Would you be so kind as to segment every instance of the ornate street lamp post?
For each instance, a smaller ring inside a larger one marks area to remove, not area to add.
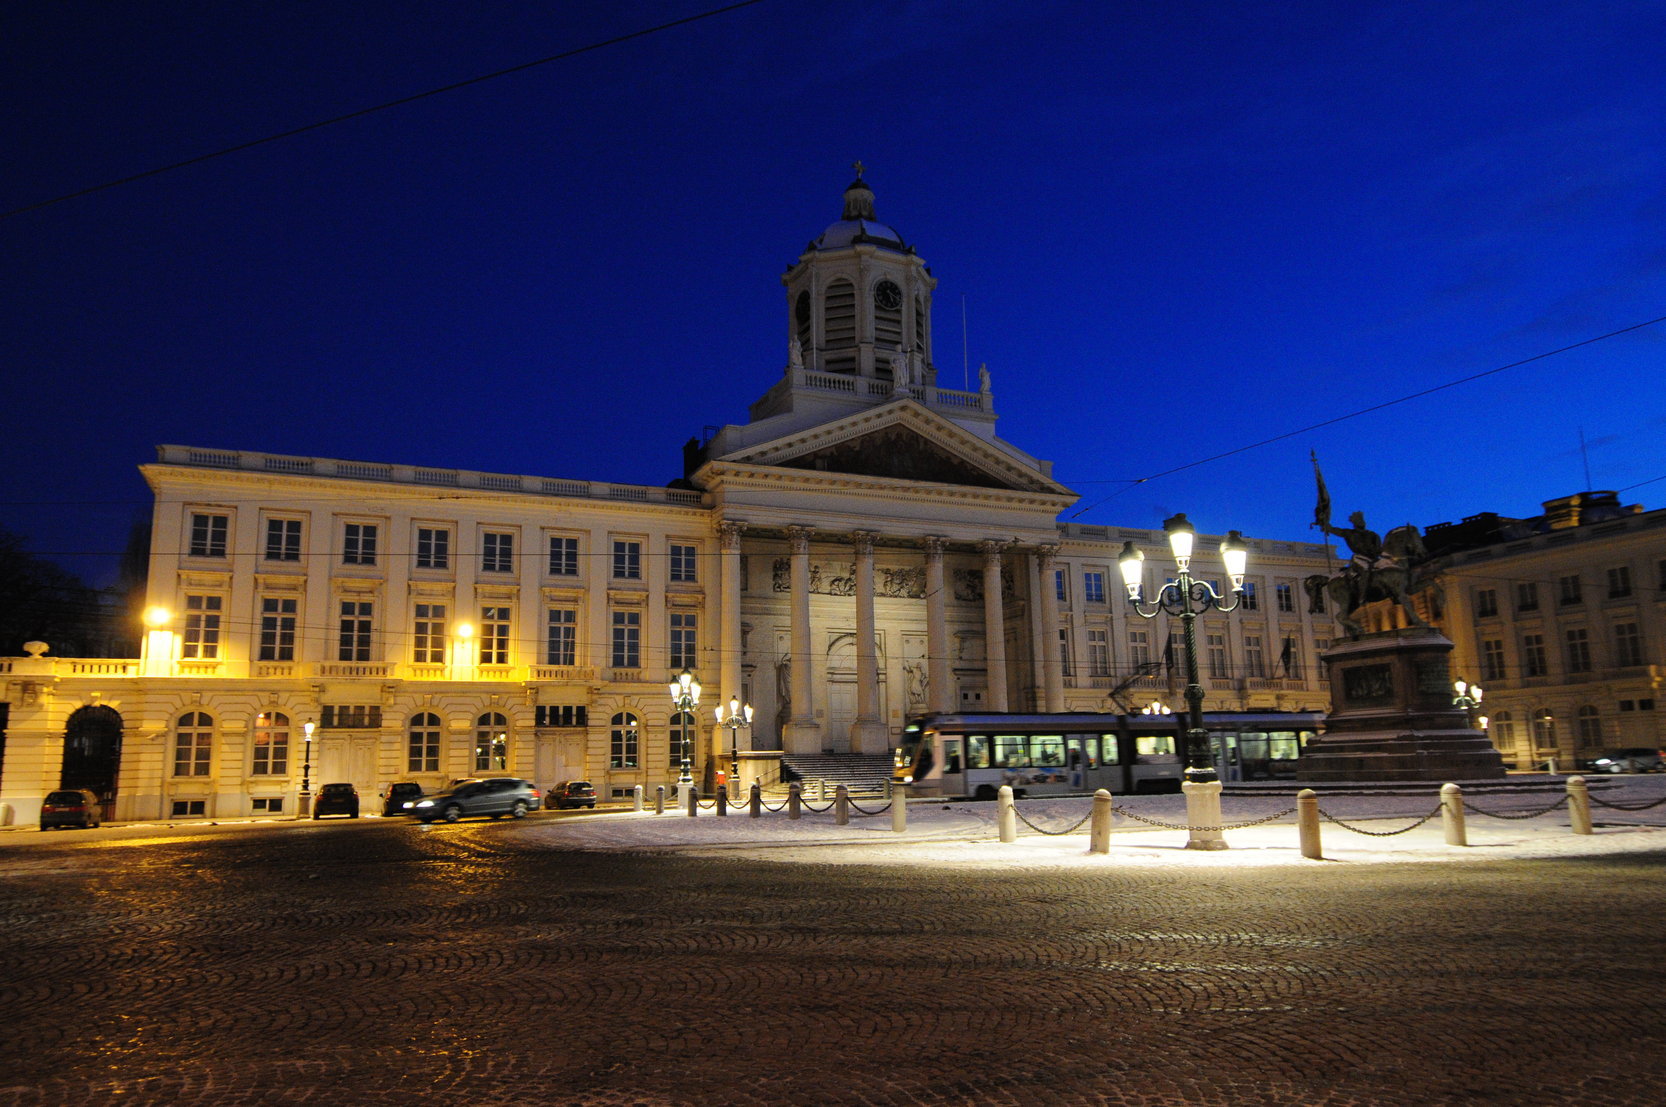
[[[679,714],[681,747],[681,765],[677,788],[678,805],[685,804],[688,791],[693,788],[689,726],[688,722],[694,708],[698,705],[701,687],[698,681],[686,667],[668,686],[671,698]]]
[[[1220,832],[1219,799],[1221,788],[1202,718],[1203,690],[1198,676],[1195,625],[1196,615],[1210,611],[1230,612],[1237,607],[1243,592],[1247,553],[1241,534],[1233,530],[1220,544],[1221,557],[1230,583],[1230,602],[1207,581],[1193,578],[1190,568],[1196,532],[1183,513],[1167,519],[1164,526],[1176,567],[1176,578],[1162,586],[1148,611],[1141,603],[1144,553],[1126,541],[1118,560],[1131,607],[1143,618],[1154,619],[1159,612],[1182,619],[1186,674],[1187,727],[1184,752],[1186,763],[1184,790],[1188,798],[1188,816],[1191,832],[1188,848],[1216,850],[1227,848]]]
[[[1483,690],[1481,686],[1468,683],[1461,679],[1454,682],[1454,690],[1453,705],[1465,711],[1467,720],[1472,729],[1477,727],[1477,710],[1481,705],[1483,697]],[[1485,729],[1484,717],[1479,723],[1480,729]]]
[[[739,786],[738,754],[738,731],[743,728],[750,728],[754,710],[751,704],[741,704],[738,697],[732,696],[725,714],[725,707],[720,704],[715,710],[716,718],[719,725],[728,729],[731,735],[731,764],[729,778],[731,794]]]
[[[299,797],[299,816],[305,817],[311,814],[310,763],[316,723],[309,720],[303,724],[304,740],[304,754],[303,775]]]

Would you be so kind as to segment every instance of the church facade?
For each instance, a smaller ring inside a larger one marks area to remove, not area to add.
[[[112,796],[116,819],[295,814],[303,782],[352,781],[367,798],[394,781],[415,780],[429,791],[458,776],[507,772],[547,787],[562,779],[591,779],[604,799],[676,781],[686,732],[697,781],[774,779],[782,754],[886,753],[909,715],[927,711],[1123,711],[1178,697],[1179,667],[1169,625],[1129,614],[1115,560],[1124,540],[1144,548],[1153,584],[1170,558],[1160,531],[1059,522],[1076,498],[1042,461],[996,434],[995,392],[985,370],[976,391],[941,387],[933,355],[931,307],[935,281],[911,246],[875,216],[872,192],[859,177],[844,193],[844,210],[785,274],[787,358],[780,377],[737,423],[685,448],[685,477],[664,487],[173,446],[141,469],[154,494],[145,647],[141,659],[53,659],[48,650],[0,662],[9,711],[0,795],[20,821],[33,818],[47,789],[87,785]],[[1200,620],[1199,661],[1210,709],[1324,710],[1329,698],[1318,659],[1334,634],[1329,616],[1308,614],[1300,580],[1327,568],[1324,545],[1252,538],[1247,597],[1237,613]],[[686,668],[705,685],[698,714],[680,718],[665,685]],[[755,707],[750,728],[718,727],[709,707],[734,700]],[[1199,566],[1214,564],[1218,539],[1200,535]]]

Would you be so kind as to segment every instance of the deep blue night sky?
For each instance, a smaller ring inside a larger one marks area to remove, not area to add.
[[[962,299],[971,369],[989,363],[1004,437],[1044,458],[1084,497],[1076,520],[1152,527],[1182,509],[1204,530],[1310,540],[1315,449],[1341,514],[1362,508],[1375,525],[1537,512],[1540,500],[1586,488],[1584,434],[1592,485],[1655,507],[1666,501],[1665,323],[1141,484],[1152,475],[1666,314],[1666,8],[1657,3],[1118,4],[765,2],[1,220],[0,370],[7,381],[0,523],[100,584],[147,494],[136,470],[160,442],[652,484],[680,476],[680,444],[706,426],[739,421],[785,364],[784,269],[838,211],[853,159],[865,162],[880,216],[916,245],[939,279],[934,321],[941,381],[962,379]],[[705,11],[683,0],[608,3],[70,3],[14,9],[0,48],[2,211]]]

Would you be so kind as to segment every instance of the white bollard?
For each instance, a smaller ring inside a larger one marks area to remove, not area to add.
[[[847,786],[843,784],[838,784],[835,791],[835,824],[841,826],[849,825],[849,798]]]
[[[1013,788],[1009,785],[1001,785],[998,795],[998,820],[999,840],[1003,843],[1015,842],[1017,836],[1016,815]]]
[[[1583,776],[1575,775],[1569,777],[1566,783],[1572,833],[1582,835],[1590,835],[1594,833],[1590,810],[1589,794],[1587,784]]]
[[[641,813],[644,809],[644,787],[640,784],[633,786],[634,809],[637,813]]]
[[[1317,793],[1311,789],[1301,789],[1297,797],[1297,811],[1301,854],[1304,858],[1322,860],[1319,807]]]
[[[1447,845],[1467,846],[1464,816],[1464,810],[1461,787],[1453,783],[1445,783],[1441,789],[1441,812]]]
[[[1110,793],[1105,789],[1099,789],[1094,793],[1090,830],[1090,853],[1105,854],[1109,852],[1110,836],[1114,818],[1113,800]]]
[[[1223,822],[1221,806],[1222,783],[1218,780],[1198,783],[1186,781],[1181,784],[1186,799],[1189,838],[1185,848],[1201,850],[1224,850],[1228,848],[1221,826]]]
[[[907,812],[906,808],[907,796],[906,786],[899,785],[890,786],[891,820],[893,832],[900,833],[906,831],[907,819]]]

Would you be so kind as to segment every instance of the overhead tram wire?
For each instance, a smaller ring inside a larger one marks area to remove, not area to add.
[[[0,221],[95,193],[163,174],[386,110],[475,85],[718,16],[761,3],[766,0],[738,0],[732,3],[538,59],[350,112],[82,189],[0,213]]]
[[[1666,322],[1666,316],[1660,316],[1525,358],[1362,408],[1143,477],[1123,479],[1125,487],[1109,494],[1073,512],[1068,518],[1073,519],[1138,485],[1204,465],[1414,400],[1626,334]]]

